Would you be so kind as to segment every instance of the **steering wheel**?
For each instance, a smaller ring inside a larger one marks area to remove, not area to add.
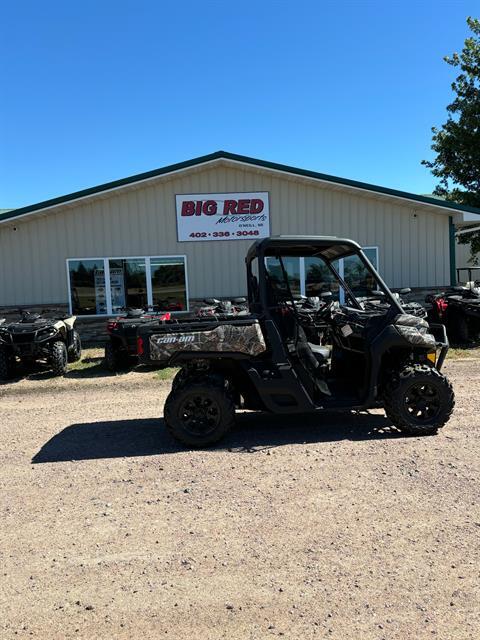
[[[334,300],[331,300],[328,302],[321,308],[317,311],[316,312],[314,316],[314,322],[323,321],[327,320],[328,317],[335,302]]]

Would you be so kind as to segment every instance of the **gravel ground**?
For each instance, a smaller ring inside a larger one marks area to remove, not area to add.
[[[67,379],[53,380],[41,374],[27,380],[0,386],[1,423],[0,427],[1,543],[0,637],[119,639],[172,637],[181,639],[254,638],[415,639],[478,639],[480,635],[479,555],[480,359],[448,361],[445,369],[454,382],[458,405],[451,423],[437,437],[409,438],[391,434],[381,412],[365,415],[338,414],[288,418],[244,414],[239,417],[237,429],[215,450],[185,451],[170,439],[159,416],[170,385],[150,372],[105,377],[98,371],[73,371]]]

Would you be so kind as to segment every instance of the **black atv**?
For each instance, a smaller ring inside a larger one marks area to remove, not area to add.
[[[214,298],[205,298],[204,301],[205,306],[200,306],[195,314],[199,317],[213,317],[225,319],[226,318],[235,316],[248,315],[248,307],[246,298],[242,297],[237,297],[230,300],[221,300]]]
[[[14,376],[18,360],[29,370],[37,361],[47,365],[55,375],[60,376],[66,372],[68,362],[78,361],[81,357],[81,342],[79,334],[74,328],[76,316],[47,317],[20,309],[21,319],[16,322],[0,324],[0,379],[8,379]]]
[[[164,407],[165,422],[173,436],[188,446],[199,447],[211,444],[222,438],[234,423],[236,409],[259,410],[282,414],[319,412],[319,430],[322,424],[321,412],[325,410],[364,410],[381,406],[397,429],[409,434],[420,435],[433,434],[449,420],[454,407],[454,395],[451,384],[440,371],[449,347],[444,325],[428,324],[425,320],[405,313],[400,303],[376,272],[358,244],[346,239],[315,237],[279,237],[258,240],[248,251],[246,261],[250,315],[228,319],[188,319],[173,325],[151,323],[138,327],[140,361],[162,367],[173,366],[180,367]],[[284,263],[285,257],[306,257],[318,264],[318,273],[326,273],[325,280],[337,282],[343,303],[325,297],[307,319],[299,312]],[[265,264],[268,257],[277,257],[283,276],[282,283],[269,278]],[[382,307],[369,308],[358,298],[379,290],[384,294]],[[350,272],[341,278],[335,266],[341,258],[349,258]]]
[[[446,327],[448,336],[454,341],[460,344],[465,344],[471,341],[480,341],[480,288],[472,283],[468,286],[457,286],[436,294],[429,294],[426,298],[426,302],[430,303],[429,318],[434,322],[442,322]]]
[[[170,312],[165,313],[147,309],[129,308],[125,310],[125,314],[107,322],[107,330],[109,338],[105,345],[104,360],[106,368],[111,371],[116,371],[129,368],[137,363],[137,328],[142,324],[154,321],[161,322],[171,322],[171,316]]]
[[[421,304],[414,301],[408,300],[407,296],[411,294],[412,290],[409,288],[403,288],[399,290],[391,293],[397,299],[405,313],[424,319],[426,319],[428,314],[426,308]],[[373,309],[382,307],[387,309],[389,305],[387,301],[385,301],[385,294],[381,291],[376,291],[367,297],[360,297],[359,300],[364,303],[365,307]]]

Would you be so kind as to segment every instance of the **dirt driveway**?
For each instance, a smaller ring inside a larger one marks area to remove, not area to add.
[[[159,417],[169,385],[148,372],[107,377],[31,380],[0,386],[0,423],[1,543],[0,638],[159,639],[271,638],[398,639],[478,639],[480,635],[480,507],[480,359],[446,362],[457,393],[457,408],[452,421],[439,436],[420,439],[392,435],[382,414],[354,416],[350,414],[282,419],[247,414],[240,417],[238,427],[222,445],[206,452],[180,449],[168,436]]]

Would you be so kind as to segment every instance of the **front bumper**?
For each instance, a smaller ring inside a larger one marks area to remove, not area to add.
[[[436,348],[439,352],[438,356],[436,360],[436,370],[441,371],[447,354],[449,349],[449,343],[447,335],[445,326],[443,324],[429,323],[430,331],[434,337],[436,342]]]

